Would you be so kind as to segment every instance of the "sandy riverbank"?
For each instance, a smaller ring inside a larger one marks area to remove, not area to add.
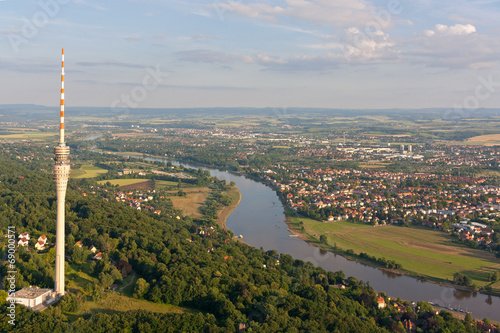
[[[223,207],[219,212],[218,214],[219,218],[215,221],[222,229],[227,230],[228,230],[227,226],[226,225],[226,220],[229,216],[237,207],[241,201],[241,194],[239,190],[235,187],[232,187],[227,191],[223,193],[226,194],[232,199],[232,201],[231,205]]]

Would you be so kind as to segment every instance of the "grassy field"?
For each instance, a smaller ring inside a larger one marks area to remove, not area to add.
[[[80,169],[72,170],[71,173],[71,178],[92,178],[96,177],[101,174],[107,173],[109,171],[108,170],[92,165],[83,165]]]
[[[489,135],[483,135],[470,138],[467,141],[467,143],[474,143],[493,144],[500,144],[500,134],[491,134]]]
[[[344,250],[352,249],[356,254],[363,252],[375,257],[393,260],[402,265],[404,270],[415,273],[422,277],[437,280],[453,280],[453,274],[460,271],[470,277],[477,286],[483,286],[488,285],[488,274],[495,270],[500,270],[500,261],[492,254],[484,251],[472,249],[453,242],[448,234],[424,228],[407,228],[395,226],[388,226],[374,227],[370,225],[341,222],[324,223],[305,218],[301,218],[306,231],[313,238],[318,239],[323,234],[327,236],[328,245],[335,245]],[[491,287],[496,289],[500,288],[500,281]],[[295,223],[297,223],[297,218],[292,218]]]
[[[169,196],[169,198],[172,202],[174,208],[182,210],[184,214],[193,218],[199,218],[203,216],[199,211],[199,209],[210,195],[210,189],[207,187],[195,187],[193,188],[181,188],[186,193],[186,197],[174,196]],[[178,193],[176,191],[171,193]]]
[[[0,134],[0,140],[23,140],[42,141],[55,136],[59,133],[51,132],[53,133],[47,132],[40,132],[36,130],[30,129],[12,129],[9,130],[10,134]]]
[[[136,184],[149,181],[151,179],[113,179],[111,180],[107,180],[99,181],[98,184],[102,185],[108,183],[106,182],[110,182],[113,185],[124,186]]]
[[[123,295],[117,292],[110,291],[106,291],[102,300],[97,302],[92,301],[89,299],[83,305],[78,313],[71,314],[77,318],[78,317],[100,312],[112,314],[118,312],[124,312],[136,310],[144,310],[157,313],[178,313],[180,314],[193,311],[188,309],[176,306],[164,304],[159,304],[143,300],[131,298]]]
[[[494,170],[484,170],[478,174],[477,173],[477,177],[500,177],[500,171]]]
[[[156,189],[160,189],[168,187],[174,187],[178,186],[178,182],[171,181],[157,180],[155,183],[155,187]],[[182,184],[183,188],[185,185],[186,184]]]
[[[359,164],[360,169],[361,168],[372,169],[383,169],[387,167],[387,166],[391,164],[390,162],[366,162],[368,163],[363,163]]]
[[[111,313],[123,312],[142,309],[153,312],[160,313],[181,313],[192,312],[192,310],[176,306],[163,304],[159,304],[143,300],[127,297],[131,295],[137,277],[136,273],[125,278],[122,285],[130,285],[119,291],[105,291],[102,300],[95,302],[87,295],[87,302],[85,302],[77,313],[65,313],[70,320],[74,321],[81,317],[98,312]],[[70,264],[66,272],[66,276],[69,288],[72,293],[78,290],[85,293],[89,284],[92,286],[99,281],[95,278],[91,277],[88,273],[90,272],[90,262],[79,265]]]
[[[92,277],[88,274],[90,271],[90,263],[87,262],[82,265],[70,264],[68,269],[66,271],[66,278],[68,281],[68,285],[70,290],[78,290],[82,291],[82,292],[86,290],[88,283],[92,286],[98,282],[98,280]]]

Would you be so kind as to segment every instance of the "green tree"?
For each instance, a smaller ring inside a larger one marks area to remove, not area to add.
[[[327,244],[327,236],[323,234],[320,236],[320,242],[324,244]]]
[[[458,285],[465,286],[470,286],[472,282],[470,278],[467,276],[459,272],[458,272],[454,274],[453,278],[453,282]]]
[[[467,326],[469,326],[474,323],[474,320],[471,313],[470,312],[466,312],[468,313],[466,314],[464,320],[464,324]]]
[[[417,304],[418,313],[422,313],[429,312],[433,310],[433,307],[428,303],[423,301],[419,301]]]
[[[8,297],[8,293],[4,290],[0,290],[0,307],[4,305],[6,301],[7,295]]]
[[[45,256],[45,258],[46,262],[51,263],[55,262],[55,247],[52,247],[47,253]]]
[[[74,247],[73,245],[73,250],[71,259],[76,263],[81,263],[85,262],[87,258],[90,253],[91,252],[87,250],[83,247],[81,247],[77,245],[75,245]]]
[[[150,285],[150,284],[146,282],[143,278],[139,278],[136,282],[134,287],[133,296],[136,298],[141,298],[148,292]]]
[[[100,301],[102,299],[103,291],[102,287],[98,284],[94,284],[91,291],[91,296],[93,301],[96,302]]]

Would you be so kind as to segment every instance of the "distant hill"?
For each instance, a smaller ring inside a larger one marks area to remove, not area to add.
[[[76,117],[103,117],[113,119],[140,119],[145,117],[156,118],[166,118],[187,119],[210,115],[232,115],[236,116],[255,115],[274,115],[280,117],[286,117],[304,115],[316,115],[334,117],[387,116],[395,120],[428,120],[441,119],[447,121],[454,121],[467,119],[488,118],[500,116],[500,108],[480,109],[470,111],[466,110],[458,110],[443,108],[407,109],[396,108],[392,109],[345,109],[323,108],[269,108],[229,107],[195,108],[133,108],[89,107],[66,107],[67,112]],[[0,106],[1,121],[51,120],[56,119],[58,106],[46,106],[30,104],[5,104]]]

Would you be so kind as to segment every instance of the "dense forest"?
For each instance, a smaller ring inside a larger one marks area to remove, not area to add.
[[[377,305],[379,294],[367,284],[352,277],[345,277],[342,271],[330,272],[287,255],[253,248],[235,240],[231,232],[188,218],[175,218],[168,214],[156,215],[137,211],[118,203],[93,196],[84,197],[78,187],[89,185],[87,180],[70,179],[66,202],[66,230],[67,252],[73,255],[72,261],[85,261],[85,256],[75,252],[73,242],[80,240],[87,246],[95,243],[105,253],[102,261],[91,263],[92,275],[100,281],[90,290],[68,293],[58,304],[38,313],[17,305],[16,326],[8,324],[6,305],[0,306],[0,332],[236,332],[243,324],[247,332],[405,332],[403,322],[411,321],[419,332],[478,332],[470,317],[461,323],[444,310],[437,315],[427,303],[421,302],[415,305],[399,300],[405,306],[400,311],[382,294],[389,306],[380,310]],[[55,240],[55,186],[50,173],[50,160],[41,159],[24,162],[15,153],[0,155],[0,226],[5,234],[7,226],[14,226],[17,233],[28,231],[34,239],[45,233],[52,244]],[[190,309],[190,314],[159,314],[142,310],[119,313],[99,313],[74,319],[67,312],[74,312],[87,297],[97,298],[110,283],[120,281],[128,264],[140,276],[134,287],[134,297],[157,303],[177,305]],[[32,251],[28,252],[20,249],[16,253],[17,276],[16,283],[18,288],[30,285],[51,288],[53,284],[54,266],[50,251],[42,256]],[[4,286],[7,268],[4,262],[1,268]],[[199,231],[212,226],[215,231],[208,234]],[[121,271],[111,261],[121,263]],[[215,197],[215,201],[223,201],[223,197]],[[3,294],[0,302],[6,302]]]

